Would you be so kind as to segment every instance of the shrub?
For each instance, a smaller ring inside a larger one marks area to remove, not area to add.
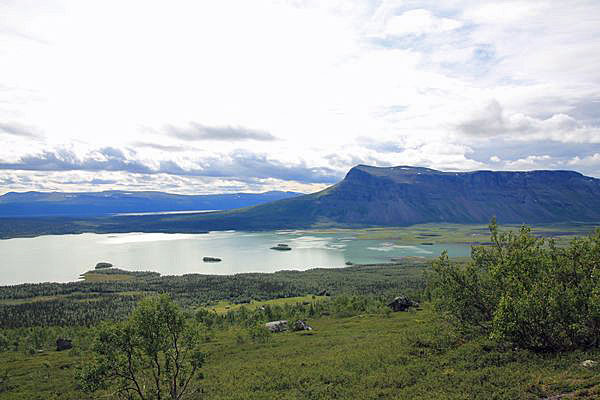
[[[257,343],[267,343],[271,339],[271,335],[269,330],[265,326],[261,324],[257,324],[247,329],[248,336],[252,342]]]
[[[534,237],[528,227],[523,226],[518,233],[499,233],[495,220],[491,220],[490,229],[493,245],[473,248],[471,262],[465,265],[453,265],[445,252],[434,264],[433,271],[429,278],[429,289],[436,308],[465,331],[488,334],[491,338],[535,350],[557,350],[576,347],[599,346],[600,336],[600,230],[586,238],[574,239],[567,248],[558,248],[553,241]]]
[[[94,348],[95,358],[79,371],[79,384],[84,391],[93,392],[101,388],[111,389],[116,397],[131,399],[167,398],[172,399],[196,398],[200,389],[197,381],[201,376],[200,372],[205,356],[199,349],[201,341],[198,326],[185,316],[182,310],[165,295],[149,297],[141,301],[128,320],[122,323],[105,323],[98,331]]]

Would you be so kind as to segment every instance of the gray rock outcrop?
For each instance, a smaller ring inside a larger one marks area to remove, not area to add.
[[[293,323],[292,328],[293,331],[297,331],[312,330],[312,327],[308,325],[305,321],[301,320],[297,320],[297,321]]]
[[[395,312],[404,311],[408,310],[411,307],[419,307],[419,303],[411,300],[406,296],[402,295],[395,298],[389,303],[386,305],[389,307]]]
[[[68,339],[58,338],[56,341],[56,350],[59,351],[67,350],[73,348],[72,341]]]
[[[272,321],[265,324],[265,326],[270,332],[275,333],[286,331],[289,329],[287,320],[279,320],[277,321]]]

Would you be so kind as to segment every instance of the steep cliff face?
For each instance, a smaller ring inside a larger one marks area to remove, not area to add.
[[[584,176],[580,173],[569,171],[543,171],[509,172],[480,171],[461,173],[438,171],[424,168],[408,167],[380,168],[360,165],[351,169],[343,181],[321,198],[321,202],[327,205],[323,211],[327,215],[331,215],[330,207],[346,211],[337,215],[338,222],[376,224],[409,224],[427,222],[487,222],[494,214],[502,222],[518,222],[600,221],[600,180]]]
[[[501,223],[538,223],[579,221],[592,222],[600,221],[600,180],[570,171],[543,171],[509,172],[479,171],[462,173],[437,171],[431,169],[405,166],[382,168],[360,165],[351,169],[341,182],[321,192],[229,212],[190,217],[196,221],[185,221],[207,229],[274,229],[334,225],[404,225],[433,222],[472,223],[487,223],[495,215]]]

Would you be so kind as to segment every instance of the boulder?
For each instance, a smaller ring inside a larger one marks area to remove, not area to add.
[[[305,321],[301,320],[298,320],[292,324],[292,329],[293,331],[297,331],[312,330],[312,327],[308,325]]]
[[[203,261],[206,262],[219,262],[223,260],[221,258],[213,257],[203,257]]]
[[[408,310],[411,307],[419,307],[419,303],[411,300],[407,297],[402,295],[395,298],[389,303],[386,305],[389,307],[395,312]]]
[[[72,341],[69,339],[58,338],[56,341],[56,350],[59,351],[67,350],[72,348]]]
[[[288,330],[288,321],[286,320],[280,320],[276,321],[272,321],[265,324],[265,326],[270,332],[275,333],[286,331]]]
[[[591,360],[586,360],[581,363],[582,366],[588,368],[592,368],[596,366],[597,366],[598,362]]]

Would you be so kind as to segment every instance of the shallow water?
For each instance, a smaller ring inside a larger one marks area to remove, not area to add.
[[[409,245],[383,240],[371,240],[355,239],[351,233],[319,234],[304,231],[248,232],[227,231],[204,234],[181,234],[147,233],[56,235],[0,240],[0,286],[28,282],[64,282],[77,280],[79,275],[93,268],[98,261],[109,262],[122,269],[155,271],[165,275],[177,275],[189,273],[214,274],[231,274],[243,272],[272,272],[285,269],[294,270],[304,270],[316,267],[343,267],[347,261],[355,263],[373,263],[388,262],[393,258],[405,256],[435,257],[447,248],[451,257],[470,255],[470,246],[460,244],[420,245]],[[292,251],[278,251],[269,249],[279,243],[285,243],[292,247]],[[222,258],[222,262],[208,263],[201,261],[206,256]]]

